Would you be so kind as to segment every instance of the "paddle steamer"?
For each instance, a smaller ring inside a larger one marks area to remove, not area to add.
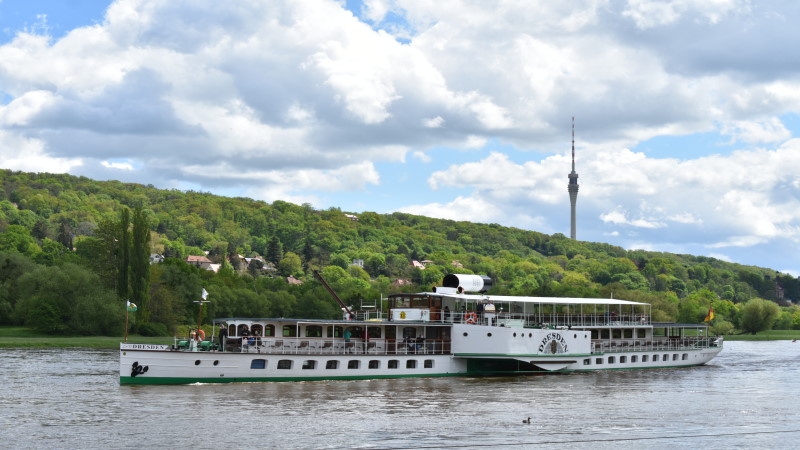
[[[172,345],[120,343],[120,384],[173,384],[357,379],[456,376],[511,375],[621,369],[640,369],[695,366],[707,363],[723,349],[722,337],[709,336],[706,324],[653,323],[649,304],[617,299],[533,297],[486,295],[492,280],[483,275],[446,275],[442,286],[423,293],[390,295],[385,313],[378,310],[351,311],[345,307],[343,320],[311,320],[275,318],[222,318],[214,320],[214,329],[224,328],[225,332],[174,340]]]

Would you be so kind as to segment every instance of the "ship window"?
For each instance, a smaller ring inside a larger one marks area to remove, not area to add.
[[[466,333],[465,331],[463,334],[464,337],[467,337],[468,335],[467,331]]]
[[[662,360],[663,361],[669,361],[669,356],[668,354],[664,354]]]
[[[389,360],[388,363],[388,368],[391,369],[397,369],[398,367],[398,360]]]
[[[642,358],[642,362],[644,363],[648,362],[648,355],[643,355]]]
[[[688,354],[682,354],[682,360],[687,360],[688,358]]]
[[[316,361],[314,360],[305,360],[302,365],[302,369],[307,370],[312,370],[316,368]]]
[[[620,359],[620,363],[624,364],[625,363],[627,362],[627,356],[621,356]]]
[[[371,339],[378,339],[382,338],[381,333],[381,328],[379,327],[367,327],[368,337]]]
[[[275,329],[274,325],[265,325],[264,328],[264,332],[263,336],[268,337],[276,336],[275,335]]]
[[[283,326],[282,335],[284,337],[296,337],[296,326],[292,325],[285,325]]]
[[[655,362],[659,361],[659,355],[656,354],[652,356],[652,361]]]
[[[589,358],[587,358],[583,360],[583,365],[590,365],[591,363],[591,359]]]
[[[199,366],[201,362],[200,360],[196,360],[194,364],[197,366],[198,364]]]
[[[217,366],[219,364],[219,360],[215,360],[213,364],[215,366]]]
[[[352,360],[348,361],[348,369],[358,369],[360,365],[358,360]]]
[[[327,337],[342,337],[343,333],[343,331],[342,327],[338,326],[334,327],[335,326],[328,326],[327,329]]]
[[[378,369],[380,368],[380,364],[379,360],[370,360],[368,364],[368,368],[371,369]]]
[[[424,361],[424,368],[429,368],[427,369],[433,368],[434,364],[434,361],[431,359],[427,359],[425,360]]]
[[[339,361],[337,360],[328,360],[326,363],[326,369],[330,370],[333,369],[333,370],[338,369],[339,363]]]
[[[315,326],[307,326],[306,329],[306,337],[322,337],[322,328],[323,327],[314,325]]]
[[[404,327],[403,330],[403,338],[416,338],[416,329],[413,327]]]
[[[279,360],[278,362],[277,369],[287,370],[292,368],[292,361],[290,360]]]
[[[601,358],[596,358],[595,363],[596,364],[601,364],[599,365],[603,364],[603,359]]]
[[[492,333],[490,331],[488,334],[487,332],[487,337],[492,337]]]
[[[631,362],[634,363],[638,362],[638,357],[637,355],[633,355],[632,357],[631,355]]]
[[[645,338],[645,330],[643,329],[637,329],[637,338]]]
[[[266,367],[266,360],[264,359],[253,359],[251,362],[251,369],[265,369]]]
[[[517,333],[515,331],[513,334],[513,337],[517,337]]]
[[[673,354],[672,356],[672,360],[675,361],[679,360],[678,359],[678,354]]]
[[[408,360],[406,363],[406,368],[408,369],[412,369],[416,368],[416,360]]]
[[[612,356],[608,358],[608,363],[610,364],[614,364],[615,362],[615,357]]]

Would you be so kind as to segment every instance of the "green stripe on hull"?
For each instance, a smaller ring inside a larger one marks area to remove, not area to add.
[[[598,354],[554,354],[550,355],[536,354],[520,354],[498,353],[454,353],[453,357],[496,357],[525,358],[563,358],[568,357],[573,358],[581,357],[598,356]]]

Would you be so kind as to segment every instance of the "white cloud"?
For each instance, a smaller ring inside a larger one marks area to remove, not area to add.
[[[51,156],[45,151],[43,142],[37,139],[23,138],[17,135],[0,130],[0,167],[11,168],[17,170],[33,172],[66,173],[84,164],[79,158],[60,158]]]
[[[127,162],[118,162],[102,161],[101,164],[103,166],[110,169],[115,169],[119,170],[132,171],[134,168],[132,164]]]
[[[436,116],[436,117],[429,119],[424,120],[423,123],[425,127],[430,128],[438,128],[442,126],[444,124],[445,120],[440,116]]]
[[[534,228],[549,233],[568,230],[566,183],[569,117],[578,117],[579,237],[664,248],[727,248],[732,258],[740,245],[770,245],[782,236],[800,246],[799,143],[792,139],[800,97],[797,63],[790,57],[800,43],[800,11],[790,3],[726,0],[510,2],[366,0],[360,18],[345,9],[346,2],[325,0],[280,2],[236,1],[116,0],[100,24],[76,29],[55,40],[44,32],[21,32],[0,48],[0,165],[17,170],[67,171],[100,179],[122,175],[129,181],[248,194],[266,200],[331,201],[330,192],[361,192],[366,210],[384,207],[365,199],[394,196],[393,205],[417,203],[408,210]],[[651,138],[720,133],[740,150],[704,145],[667,159],[630,149]],[[405,197],[394,170],[406,170],[405,164],[428,169],[429,205]]]
[[[762,120],[748,121],[734,121],[724,124],[721,128],[721,133],[725,135],[730,135],[732,138],[730,143],[743,142],[749,144],[776,143],[784,142],[791,138],[791,133],[777,117],[771,117]]]

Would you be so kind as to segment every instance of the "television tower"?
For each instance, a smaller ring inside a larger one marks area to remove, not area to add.
[[[575,170],[575,126],[574,115],[572,118],[572,170],[568,176],[569,182],[568,187],[568,191],[570,199],[571,209],[571,232],[570,236],[574,241],[576,238],[576,204],[579,187],[578,180],[578,175]]]

